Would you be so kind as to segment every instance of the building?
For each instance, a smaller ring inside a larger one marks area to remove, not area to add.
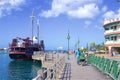
[[[118,54],[120,54],[120,18],[114,18],[116,19],[106,20],[104,21],[104,25],[103,25],[105,32],[104,31],[105,41],[105,48],[106,46],[105,50],[106,48],[106,53],[107,53],[111,56]]]

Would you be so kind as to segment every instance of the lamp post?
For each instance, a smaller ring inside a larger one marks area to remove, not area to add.
[[[68,29],[68,36],[67,34],[68,44],[68,61],[69,59],[69,42],[70,38],[69,31]]]

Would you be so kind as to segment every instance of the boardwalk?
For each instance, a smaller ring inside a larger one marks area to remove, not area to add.
[[[85,66],[79,65],[76,64],[76,60],[74,55],[70,55],[70,60],[67,61],[67,64],[64,77],[62,80],[112,80],[110,77],[104,74],[95,67],[89,64],[90,65],[83,65]]]

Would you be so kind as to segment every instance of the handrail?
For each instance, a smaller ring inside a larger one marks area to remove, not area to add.
[[[63,57],[60,59],[49,68],[47,70],[47,74],[48,74],[45,80],[50,80],[48,79],[56,80],[56,78],[59,78],[61,74],[60,71],[62,71],[62,70],[65,66],[65,57]],[[54,74],[53,75],[53,76],[50,75]],[[52,70],[52,71],[51,72],[51,70]]]
[[[38,76],[32,80],[42,80],[42,79],[39,78],[44,78],[45,73],[47,73],[47,77],[43,80],[55,80],[58,78],[60,78],[63,72],[65,65],[65,56],[61,58],[52,65],[51,67],[47,68],[47,70],[45,70],[41,73],[43,74],[38,74]]]
[[[110,76],[115,80],[119,80],[120,78],[120,61],[115,59],[109,58],[99,57],[101,56],[90,55],[88,58],[88,62],[94,65],[95,66],[104,73]]]

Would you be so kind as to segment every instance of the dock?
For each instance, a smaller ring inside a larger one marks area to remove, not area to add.
[[[42,67],[49,68],[47,67],[51,67],[51,65],[55,64],[58,60],[64,56],[64,54],[60,54],[48,53],[44,53],[40,51],[36,51],[38,52],[34,52],[34,55],[32,57],[33,60],[37,60],[42,62]]]
[[[85,63],[87,64],[82,65],[78,65],[76,61],[76,58],[74,54],[69,55],[70,59],[68,61],[68,55],[66,54],[59,54],[59,59],[57,55],[58,54],[54,54],[51,56],[54,56],[51,61],[43,61],[43,67],[44,67],[48,68],[43,72],[43,74],[47,72],[47,74],[48,74],[46,79],[43,80],[115,80],[113,79],[109,76],[101,71],[93,65],[91,64]],[[42,76],[38,75],[37,77],[32,80],[41,80],[40,77]],[[119,78],[120,78],[120,71],[119,73]],[[119,80],[120,80],[120,79],[118,79]]]

